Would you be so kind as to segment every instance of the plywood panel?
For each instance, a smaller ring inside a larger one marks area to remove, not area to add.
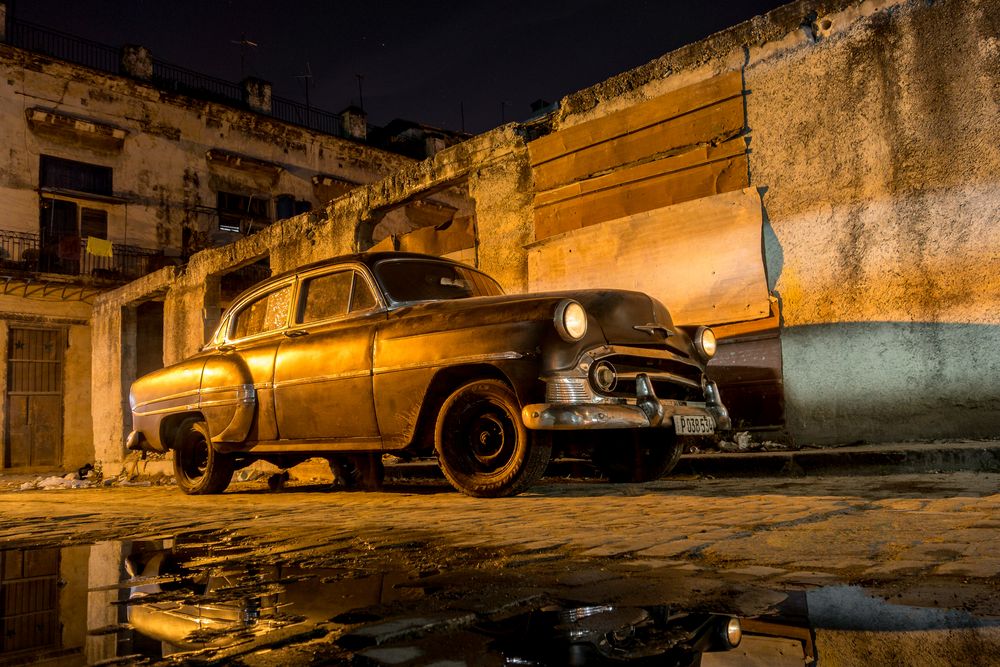
[[[730,138],[741,132],[744,125],[744,110],[742,98],[734,98],[619,137],[612,141],[603,141],[580,149],[551,161],[543,163],[534,168],[535,188],[539,191],[546,190],[663,153],[685,147]]]
[[[528,252],[529,290],[534,291],[606,287],[642,290],[658,298],[666,304],[678,324],[734,322],[766,317],[770,311],[761,247],[762,212],[760,198],[755,189],[745,188],[596,224],[535,244]]]
[[[738,156],[746,153],[746,141],[740,136],[717,145],[709,144],[700,146],[681,154],[617,170],[604,175],[580,181],[538,193],[534,201],[535,208],[545,206],[582,195],[608,189],[629,183],[679,171],[710,162]]]
[[[561,233],[599,223],[729,191],[740,190],[748,185],[747,158],[743,155],[645,179],[627,183],[619,186],[587,193],[578,197],[535,209],[535,239],[540,240]]]
[[[531,142],[528,146],[531,164],[535,166],[575,151],[637,131],[683,114],[730,98],[742,96],[742,74],[736,71],[688,86],[597,119],[564,129]]]

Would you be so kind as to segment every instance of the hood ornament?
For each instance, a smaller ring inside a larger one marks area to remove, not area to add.
[[[665,339],[674,334],[667,326],[653,322],[646,324],[633,326],[633,329],[644,332],[653,336],[655,331],[661,331]]]

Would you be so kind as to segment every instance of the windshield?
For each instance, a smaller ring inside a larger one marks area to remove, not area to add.
[[[420,260],[402,259],[384,261],[377,264],[373,270],[390,300],[395,303],[407,303],[434,300],[448,300],[482,296],[495,296],[503,294],[502,289],[493,279],[477,271],[450,263]]]

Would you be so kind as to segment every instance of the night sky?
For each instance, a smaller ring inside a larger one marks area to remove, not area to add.
[[[230,81],[253,75],[273,83],[274,94],[305,102],[307,80],[311,105],[334,112],[359,102],[357,73],[363,75],[363,102],[371,123],[382,125],[397,116],[455,130],[464,129],[476,134],[501,123],[528,118],[533,100],[553,101],[785,3],[780,0],[698,3],[688,1],[586,0],[544,2],[523,0],[415,2],[337,2],[330,0],[287,0],[283,3],[252,0],[100,0],[69,2],[65,0],[7,0],[15,18],[117,46],[128,43],[146,45],[156,58]],[[244,39],[257,43],[256,48],[237,44]],[[311,71],[312,79],[300,78]]]

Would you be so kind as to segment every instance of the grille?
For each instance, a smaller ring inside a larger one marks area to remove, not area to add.
[[[551,403],[572,403],[585,402],[591,400],[591,393],[584,378],[555,378],[548,381],[546,389],[546,402]]]
[[[701,384],[702,372],[700,368],[679,360],[652,358],[629,355],[613,355],[602,359],[612,363],[618,374],[618,381],[615,388],[609,395],[615,397],[633,398],[636,394],[635,377],[640,373],[646,373],[649,377],[658,398],[676,400],[704,400]]]

